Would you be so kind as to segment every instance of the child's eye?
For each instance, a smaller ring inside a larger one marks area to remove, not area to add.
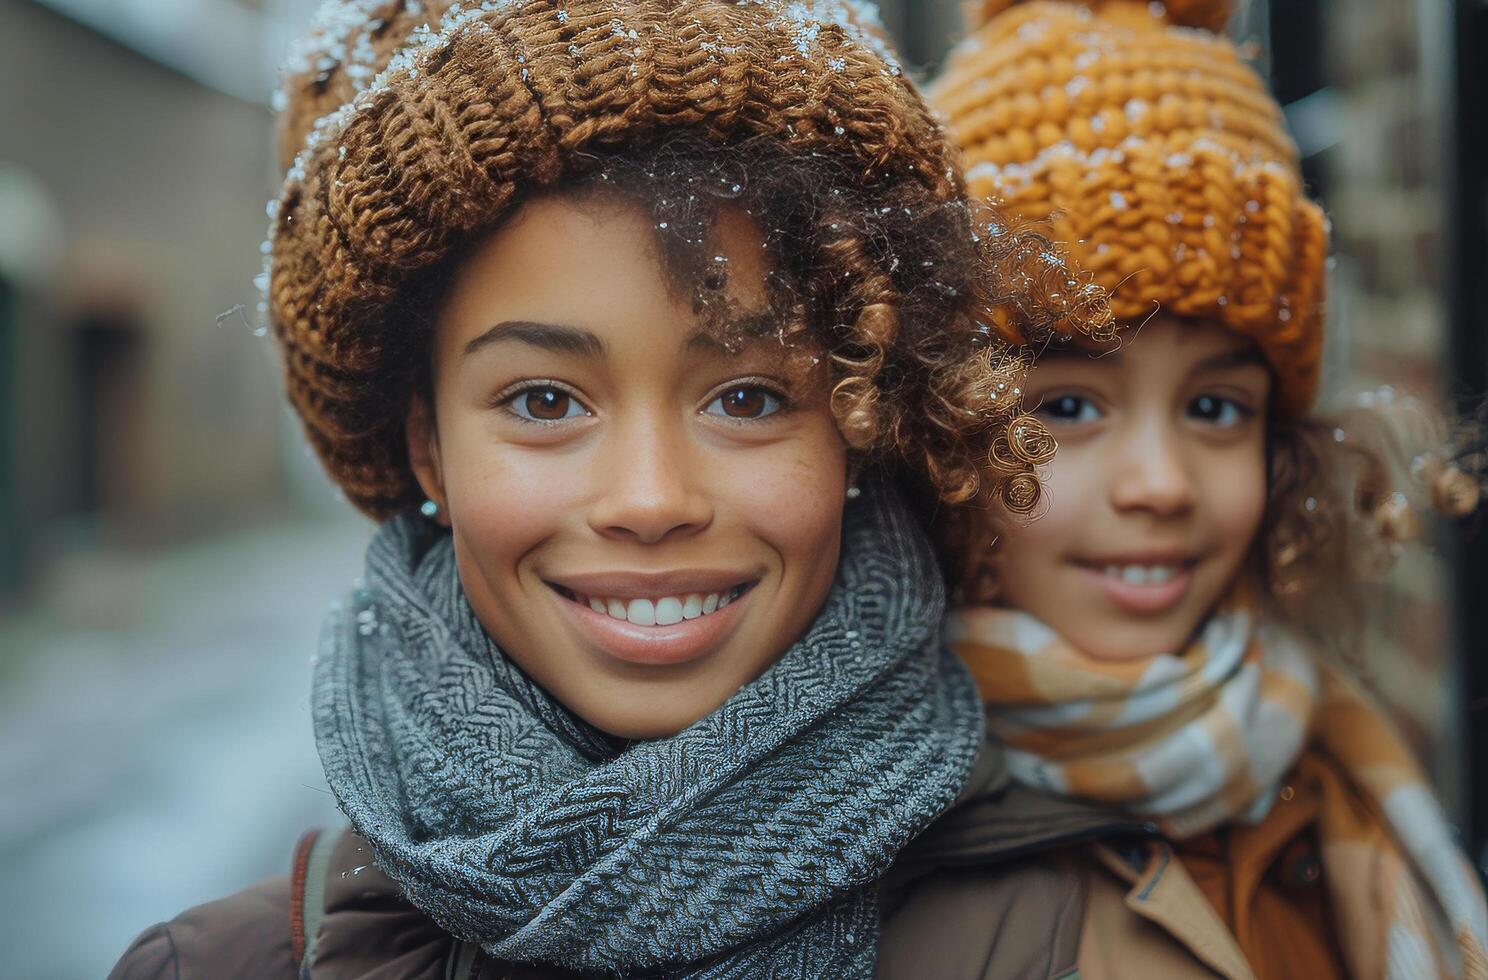
[[[774,414],[782,408],[782,397],[762,387],[754,385],[740,385],[726,391],[712,401],[705,409],[706,413],[738,420],[750,420],[763,418]]]
[[[554,422],[590,414],[588,410],[569,392],[551,385],[541,385],[528,388],[517,392],[506,400],[506,404],[511,412],[524,421],[541,423]]]
[[[1068,394],[1045,398],[1035,414],[1047,420],[1070,423],[1095,421],[1101,417],[1100,412],[1091,399],[1077,395]]]
[[[1193,400],[1188,407],[1188,415],[1192,418],[1219,427],[1233,427],[1253,415],[1250,409],[1233,399],[1212,395],[1201,395]]]

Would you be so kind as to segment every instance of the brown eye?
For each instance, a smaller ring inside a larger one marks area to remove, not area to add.
[[[552,387],[537,387],[518,394],[511,402],[511,409],[518,417],[531,421],[547,422],[558,421],[587,413],[574,397],[562,390]]]
[[[780,409],[780,398],[763,388],[756,386],[740,386],[725,392],[708,406],[708,411],[712,414],[720,414],[732,419],[759,419],[772,414]]]

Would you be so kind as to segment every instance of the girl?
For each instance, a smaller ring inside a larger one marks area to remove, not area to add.
[[[987,512],[961,515],[993,546],[972,548],[950,636],[978,680],[992,730],[1006,741],[1013,780],[1037,794],[1126,816],[1129,825],[1090,823],[1085,841],[1044,848],[1080,923],[1061,963],[1086,977],[1184,976],[1413,978],[1488,975],[1488,921],[1478,880],[1416,765],[1381,713],[1324,653],[1348,646],[1344,599],[1380,553],[1401,540],[1410,515],[1379,454],[1367,448],[1368,418],[1338,424],[1311,413],[1322,345],[1326,221],[1302,195],[1294,150],[1263,84],[1220,35],[1230,5],[1214,1],[1072,3],[988,0],[978,7],[979,27],[950,61],[933,94],[965,152],[975,190],[1002,198],[1024,217],[1048,220],[1113,291],[1113,310],[1130,326],[1118,347],[1046,352],[1028,378],[1024,398],[1060,445],[1047,474],[1048,504],[1038,520],[1019,525]],[[1472,509],[1476,479],[1433,456],[1418,467],[1451,513]]]
[[[1022,364],[977,321],[993,314],[1040,328],[1104,330],[1103,293],[1080,284],[1036,235],[989,235],[967,207],[948,143],[874,31],[844,6],[717,0],[428,3],[364,0],[327,4],[289,66],[284,107],[285,179],[268,241],[268,307],[284,354],[289,395],[326,467],[356,505],[379,521],[361,588],[327,622],[313,684],[314,729],[330,785],[355,832],[310,838],[297,853],[294,872],[146,931],[120,962],[115,977],[478,977],[596,975],[870,977],[880,944],[879,885],[901,847],[950,804],[970,778],[983,733],[971,678],[937,640],[944,598],[929,542],[882,476],[892,466],[951,503],[979,493],[1027,498],[1035,459],[983,476],[981,462],[1014,417]]]

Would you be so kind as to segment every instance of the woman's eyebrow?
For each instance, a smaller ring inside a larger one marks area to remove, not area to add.
[[[509,341],[525,343],[552,352],[594,357],[602,355],[604,351],[604,342],[593,333],[576,327],[528,321],[507,321],[497,324],[469,342],[462,353],[467,356],[492,345]]]

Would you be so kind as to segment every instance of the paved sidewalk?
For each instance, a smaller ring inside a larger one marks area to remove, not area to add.
[[[341,820],[327,792],[311,739],[308,706],[309,661],[327,605],[350,589],[371,529],[346,517],[337,523],[266,527],[148,557],[101,554],[67,563],[52,601],[14,621],[0,622],[0,903],[0,980],[82,980],[103,977],[133,936],[153,922],[287,868],[293,843],[302,829]]]

